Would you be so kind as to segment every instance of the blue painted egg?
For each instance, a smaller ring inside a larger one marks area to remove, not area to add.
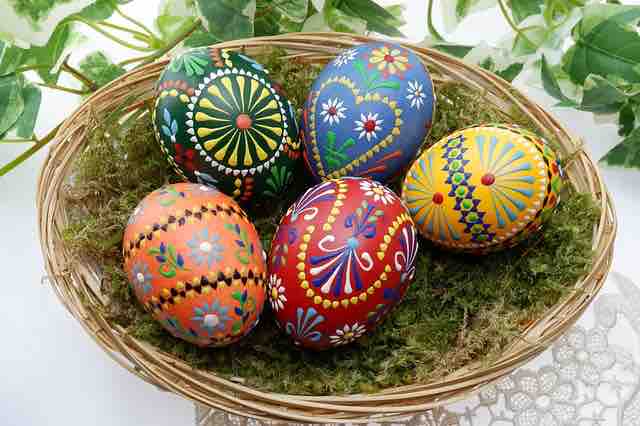
[[[430,129],[435,107],[433,83],[426,68],[413,52],[396,44],[384,42],[364,44],[344,51],[326,66],[314,83],[306,102],[303,119],[303,130],[306,150],[305,157],[310,170],[317,181],[348,176],[363,176],[384,182],[398,174],[414,160]]]

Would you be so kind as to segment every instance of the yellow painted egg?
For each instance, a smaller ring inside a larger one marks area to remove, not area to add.
[[[562,171],[556,155],[545,140],[527,130],[513,125],[487,124],[460,130],[442,139],[427,150],[415,161],[404,180],[402,196],[418,228],[424,237],[445,248],[479,254],[513,246],[539,229],[557,205],[562,185]]]

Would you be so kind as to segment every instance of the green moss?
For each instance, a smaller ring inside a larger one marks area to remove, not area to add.
[[[443,252],[421,239],[415,280],[402,303],[375,332],[349,347],[318,353],[299,350],[277,329],[268,306],[259,327],[239,344],[217,349],[201,349],[171,337],[136,302],[122,270],[121,239],[129,214],[146,194],[167,182],[177,181],[156,145],[148,112],[128,120],[129,124],[115,130],[108,120],[97,120],[106,126],[96,130],[87,149],[78,159],[74,184],[67,193],[72,202],[72,221],[64,233],[65,242],[77,255],[99,263],[103,272],[103,292],[108,298],[107,315],[134,336],[143,339],[199,368],[207,369],[264,390],[303,394],[335,394],[376,391],[391,386],[432,381],[472,361],[489,362],[533,320],[569,292],[578,278],[589,269],[592,259],[591,243],[593,227],[599,212],[590,197],[569,191],[543,231],[514,249],[482,257],[465,256]],[[437,88],[439,105],[429,143],[458,128],[478,122],[504,121],[502,113],[490,108],[476,108],[484,97],[459,85],[449,84]],[[293,61],[277,64],[274,56],[262,60],[271,68],[274,77],[282,82],[298,107],[318,70]],[[249,210],[267,249],[280,217],[288,206],[311,181],[298,178],[285,199],[267,209],[257,205]],[[307,176],[302,163],[297,176]],[[515,122],[529,126],[524,118]],[[273,212],[271,216],[263,216],[266,210]]]

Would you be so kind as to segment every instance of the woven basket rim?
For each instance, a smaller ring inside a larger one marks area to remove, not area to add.
[[[435,80],[461,82],[470,87],[484,91],[488,101],[506,109],[511,106],[523,111],[544,135],[560,142],[563,156],[576,154],[566,169],[568,179],[576,190],[591,193],[601,209],[600,219],[594,230],[593,246],[595,255],[592,270],[576,283],[574,290],[524,330],[521,337],[505,348],[502,356],[489,366],[474,362],[435,382],[389,388],[372,395],[310,396],[263,392],[217,376],[213,373],[193,369],[180,360],[128,335],[121,327],[107,322],[100,309],[103,300],[98,290],[100,278],[97,265],[86,264],[74,259],[62,243],[61,232],[68,220],[61,192],[69,177],[74,156],[83,150],[97,111],[103,113],[124,100],[137,96],[142,98],[130,106],[133,110],[151,97],[155,80],[168,61],[164,59],[129,72],[105,86],[84,101],[62,125],[42,167],[38,181],[37,200],[40,240],[49,281],[59,300],[103,350],[121,365],[148,382],[204,405],[236,414],[268,420],[287,420],[307,422],[344,422],[391,421],[468,397],[482,385],[502,377],[542,352],[558,337],[573,325],[603,285],[611,265],[617,221],[611,197],[607,191],[598,168],[582,147],[555,118],[500,77],[441,52],[407,43],[399,43],[413,50],[430,69]],[[344,48],[365,42],[385,40],[339,33],[294,33],[284,35],[231,41],[218,44],[213,47],[248,50],[279,46],[291,53],[286,58],[295,56],[314,61],[328,60]]]

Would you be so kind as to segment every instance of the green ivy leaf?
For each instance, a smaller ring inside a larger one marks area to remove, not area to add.
[[[398,18],[372,0],[343,0],[336,3],[336,7],[347,14],[353,17],[359,18],[365,21],[369,30],[391,36],[401,37],[405,36],[398,30]]]
[[[99,87],[103,86],[122,75],[127,71],[124,68],[115,64],[101,51],[97,51],[86,56],[79,64],[80,71],[91,80]]]
[[[505,80],[511,82],[521,73],[524,67],[524,63],[513,63],[506,68],[502,70],[495,71],[495,73]]]
[[[250,37],[254,35],[254,19],[256,8],[256,0],[195,0],[198,12],[202,19],[205,27],[210,33],[220,40],[229,40]]]
[[[25,84],[22,90],[22,95],[24,107],[22,113],[14,125],[17,137],[27,139],[32,138],[39,110],[40,110],[42,96],[40,88],[32,84]]]
[[[195,30],[190,36],[186,38],[184,42],[184,46],[188,48],[207,46],[220,42],[221,40],[209,32],[202,26]]]
[[[613,113],[619,111],[623,104],[627,102],[627,95],[606,79],[596,75],[590,75],[585,81],[583,97],[582,101],[579,107],[582,110],[600,114]]]
[[[309,8],[309,0],[257,0],[255,18],[255,36],[268,35],[272,35],[300,31],[306,19]]]
[[[517,34],[513,46],[513,52],[515,56],[523,56],[535,53],[538,49],[541,46],[546,42],[553,33],[553,31],[547,27],[542,25],[535,25],[521,30],[521,33]]]
[[[473,46],[452,44],[446,43],[439,43],[431,46],[431,47],[441,51],[458,58],[462,58],[468,54],[473,48]]]
[[[449,0],[440,2],[445,28],[447,32],[453,32],[461,21],[469,15],[479,11],[491,8],[497,5],[497,0]]]
[[[81,17],[87,20],[94,21],[100,21],[105,20],[111,17],[115,11],[118,5],[118,0],[98,0],[81,10],[78,14]]]
[[[567,106],[572,106],[576,107],[577,105],[574,101],[567,97],[562,91],[555,76],[548,63],[545,56],[543,54],[541,61],[541,78],[545,91],[550,95],[556,99],[560,100],[562,105]]]
[[[512,15],[517,24],[519,23],[528,17],[534,15],[540,14],[542,10],[541,7],[545,2],[544,0],[510,0],[509,5],[511,8]]]
[[[624,136],[628,135],[634,130],[636,120],[633,105],[631,102],[627,102],[620,110],[618,119],[619,129],[619,135]]]
[[[165,41],[173,40],[177,36],[185,31],[191,26],[194,21],[196,13],[192,0],[163,0],[160,5],[158,15],[154,22],[156,28],[161,38]]]
[[[576,27],[573,34],[576,44],[569,49],[563,58],[563,68],[576,84],[583,84],[589,74],[595,74],[604,77],[615,75],[619,76],[630,82],[640,82],[640,74],[634,68],[640,61],[640,35],[630,25],[640,19],[640,7],[629,7],[614,5],[598,5],[585,8],[585,16]]]
[[[6,133],[17,121],[23,112],[24,108],[24,101],[22,95],[22,88],[24,81],[22,76],[10,75],[4,77],[0,77],[0,98],[3,102],[0,102],[0,134]]]
[[[602,163],[613,166],[619,166],[633,168],[640,168],[640,128],[637,128],[628,135],[625,139],[606,154],[601,160]]]
[[[302,31],[307,32],[322,32],[331,31],[331,29],[325,20],[325,16],[323,12],[318,12],[308,18],[305,22],[303,26]]]
[[[22,64],[25,57],[26,50],[15,46],[11,46],[7,45],[0,54],[0,76],[5,75],[12,73]]]
[[[367,21],[358,17],[346,13],[342,10],[334,6],[339,2],[335,0],[326,0],[323,12],[325,21],[332,30],[338,32],[342,32],[362,34],[367,30]]]

